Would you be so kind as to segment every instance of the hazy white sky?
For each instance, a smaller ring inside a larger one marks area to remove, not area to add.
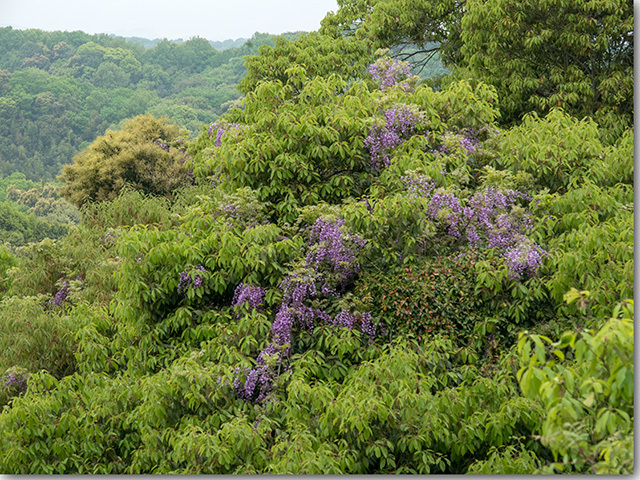
[[[188,39],[197,36],[212,40],[236,39],[241,37],[248,38],[256,32],[277,34],[295,30],[314,31],[320,27],[320,21],[328,11],[338,11],[337,0],[112,0],[0,0],[0,27],[12,26],[17,29],[36,28],[49,31],[56,30],[80,30],[90,33],[111,33],[124,36],[138,36],[148,38]]]

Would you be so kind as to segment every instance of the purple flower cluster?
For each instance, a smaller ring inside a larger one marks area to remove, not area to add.
[[[542,262],[542,257],[549,254],[539,246],[530,241],[526,235],[532,230],[532,222],[529,214],[519,215],[514,212],[514,207],[518,199],[531,199],[528,195],[512,190],[501,192],[492,187],[487,187],[484,191],[476,192],[463,206],[459,199],[453,194],[437,192],[433,193],[434,184],[429,179],[422,177],[414,178],[402,177],[407,191],[414,196],[422,195],[429,200],[426,210],[426,215],[429,220],[440,224],[446,228],[447,234],[457,239],[462,239],[464,235],[469,244],[475,247],[484,242],[487,248],[498,248],[505,259],[512,278],[528,278],[536,275]]]
[[[384,125],[374,125],[370,130],[368,135],[364,141],[364,146],[368,148],[371,156],[371,165],[374,170],[389,166],[391,150],[400,145],[413,135],[415,127],[422,120],[416,114],[406,107],[392,107],[384,111]]]
[[[542,264],[542,257],[549,254],[538,245],[528,242],[523,241],[507,250],[504,255],[511,279],[528,278],[535,276]]]
[[[232,305],[236,310],[238,319],[241,315],[241,308],[244,304],[248,305],[250,309],[257,309],[262,306],[266,289],[256,286],[246,285],[242,283],[235,288]]]
[[[167,152],[169,152],[170,148],[168,145],[159,140],[154,140],[153,143],[158,146],[162,149]]]
[[[328,265],[333,274],[337,274],[338,281],[342,284],[352,279],[359,269],[353,249],[344,242],[349,239],[356,245],[363,246],[364,242],[356,235],[343,236],[340,229],[345,223],[343,219],[328,221],[320,217],[312,227],[310,235],[310,245],[315,248],[305,257],[307,270],[303,273],[295,273],[284,279],[280,285],[283,296],[283,300],[277,312],[271,328],[272,341],[258,356],[256,369],[237,369],[233,387],[238,396],[248,401],[263,401],[272,390],[274,373],[267,364],[265,357],[275,358],[281,363],[284,356],[288,355],[291,347],[292,331],[297,327],[312,333],[317,322],[354,328],[357,320],[345,309],[333,319],[324,310],[308,306],[305,302],[319,295],[328,296],[337,296],[336,287],[331,285],[318,270],[323,265]],[[255,293],[246,293],[248,287],[244,287],[234,295],[234,304],[239,303],[241,298],[255,295],[254,304],[258,304],[258,297],[262,302],[262,297]],[[375,335],[375,328],[371,329],[368,325],[367,335]]]
[[[177,289],[177,293],[183,293],[186,299],[188,292],[191,288],[195,290],[201,287],[205,276],[197,274],[193,275],[187,272],[188,271],[184,271],[180,273],[180,280]],[[206,272],[206,270],[201,264],[195,267],[195,271]]]
[[[473,139],[465,136],[459,143],[460,147],[468,153],[468,154],[473,153],[476,151],[478,147],[478,143],[473,141]]]
[[[236,367],[235,371],[236,375],[232,383],[233,390],[239,398],[252,402],[261,402],[266,399],[273,387],[273,381],[270,370],[262,364],[253,369],[247,368]]]
[[[401,179],[405,187],[409,193],[409,197],[429,197],[432,193],[436,185],[435,181],[427,178],[427,177],[421,175],[414,177],[406,176],[402,176]]]
[[[5,387],[12,388],[16,389],[21,392],[26,392],[27,388],[27,382],[28,374],[16,374],[12,373],[4,376],[2,378]]]
[[[49,300],[49,306],[61,306],[68,296],[70,292],[69,284],[64,280],[63,284],[54,297],[54,298]]]
[[[115,241],[116,240],[116,236],[113,234],[109,232],[106,232],[105,235],[99,238],[100,241],[106,243],[111,243]]]
[[[224,137],[225,133],[231,129],[239,129],[243,127],[239,124],[235,123],[224,123],[214,122],[209,126],[208,131],[208,135],[215,135],[215,146],[221,146],[223,135]]]
[[[402,62],[389,58],[379,60],[368,67],[368,72],[372,77],[374,81],[380,83],[382,91],[385,91],[395,85],[400,84],[411,76],[410,69],[411,65],[405,62]],[[407,83],[401,85],[404,90],[408,91],[410,87]]]
[[[486,126],[482,129],[478,130],[470,129],[466,129],[460,133],[464,136],[459,140],[458,145],[467,155],[474,153],[482,147],[482,145],[479,139],[479,135],[487,131]],[[435,153],[445,155],[450,153],[446,145],[443,144],[437,148],[430,150],[431,153]]]
[[[361,329],[364,334],[368,336],[369,341],[374,341],[373,340],[378,332],[378,327],[381,327],[382,332],[380,333],[384,334],[384,326],[381,326],[379,322],[378,323],[374,323],[371,316],[371,312],[365,312],[362,314],[361,325]]]
[[[333,272],[339,275],[340,284],[344,285],[358,273],[360,267],[355,258],[355,252],[350,246],[346,245],[340,229],[345,223],[344,219],[339,219],[333,222],[329,222],[323,218],[319,218],[312,227],[310,235],[310,241],[312,246],[317,244],[317,248],[310,251],[306,258],[307,265],[315,269],[317,269],[321,264],[326,263],[332,268]],[[350,240],[355,244],[361,247],[365,246],[363,241],[358,235],[350,235]]]
[[[479,233],[483,232],[486,237],[488,248],[507,248],[521,240],[523,236],[531,230],[532,226],[530,218],[526,215],[521,218],[508,213],[516,203],[517,199],[531,199],[528,195],[510,189],[503,193],[492,187],[487,187],[484,191],[475,193],[467,203],[463,210],[463,216],[467,221],[467,236],[470,243],[475,246],[480,239]]]

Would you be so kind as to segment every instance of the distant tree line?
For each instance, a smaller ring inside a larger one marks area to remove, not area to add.
[[[238,47],[216,50],[207,39],[195,38],[179,43],[162,39],[151,48],[125,39],[104,34],[92,35],[81,32],[47,32],[39,30],[16,30],[11,27],[0,28],[0,129],[0,177],[21,171],[32,181],[52,181],[75,155],[109,127],[117,127],[123,120],[145,113],[167,117],[197,135],[201,125],[211,123],[242,95],[235,87],[245,74],[243,56],[256,53],[262,44],[273,44],[274,35],[257,33]],[[300,32],[283,35],[292,40]]]

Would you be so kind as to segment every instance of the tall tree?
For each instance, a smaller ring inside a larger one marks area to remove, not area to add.
[[[462,51],[468,61],[471,75],[498,88],[503,123],[518,121],[524,113],[535,110],[540,114],[546,113],[551,107],[559,106],[578,118],[589,114],[606,123],[616,119],[628,124],[632,122],[633,100],[633,2],[629,0],[572,0],[468,0],[467,11],[462,21]]]
[[[329,13],[322,21],[321,33],[336,37],[342,36],[351,37],[370,42],[374,48],[393,48],[394,57],[403,61],[410,61],[418,67],[423,67],[439,52],[446,65],[460,62],[460,37],[461,21],[466,1],[460,0],[337,0],[340,7],[337,13]]]

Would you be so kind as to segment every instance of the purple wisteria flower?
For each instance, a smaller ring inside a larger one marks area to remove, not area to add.
[[[208,131],[208,135],[215,135],[215,146],[221,147],[222,139],[226,133],[231,129],[240,129],[244,126],[236,123],[228,123],[214,122],[209,126]]]
[[[509,271],[509,276],[513,279],[529,278],[535,276],[541,267],[543,257],[549,254],[539,246],[531,242],[523,241],[507,250],[504,255]]]
[[[180,272],[180,278],[177,290],[178,293],[183,293],[186,298],[190,289],[196,290],[201,287],[204,279],[204,276],[197,273],[193,274],[188,273],[187,271],[182,271],[184,272]],[[201,265],[195,267],[196,271],[202,272],[206,272],[206,268]]]
[[[339,275],[341,285],[345,284],[349,281],[359,272],[360,266],[356,261],[354,248],[346,244],[340,229],[346,223],[342,218],[332,222],[328,221],[323,218],[319,218],[312,227],[310,235],[310,241],[312,246],[317,244],[317,248],[311,250],[306,258],[307,265],[317,270],[320,265],[326,263],[332,268],[333,272]],[[358,235],[350,235],[349,238],[354,244],[360,247],[364,247],[364,242]]]
[[[420,117],[406,106],[395,106],[384,111],[384,125],[374,125],[370,130],[368,135],[364,141],[364,146],[368,148],[371,156],[371,165],[374,170],[390,166],[391,150],[403,143],[414,134],[415,128],[421,121]]]
[[[160,139],[153,141],[154,144],[158,146],[162,149],[167,152],[169,152],[170,148],[167,144],[163,143]]]
[[[319,217],[312,227],[310,235],[310,244],[313,248],[306,258],[306,270],[300,273],[293,273],[282,281],[279,287],[283,294],[283,299],[271,327],[271,342],[257,357],[257,367],[253,369],[236,369],[236,376],[233,382],[233,389],[239,397],[249,401],[260,402],[267,398],[273,387],[273,365],[269,365],[267,358],[274,360],[281,365],[283,358],[290,353],[293,329],[299,328],[312,333],[317,323],[354,328],[357,320],[345,309],[333,318],[323,310],[309,306],[307,301],[322,296],[338,296],[336,286],[330,284],[319,269],[328,267],[342,285],[346,282],[352,280],[359,270],[354,249],[355,246],[364,246],[362,239],[356,235],[343,234],[340,229],[346,222],[342,219],[331,221]],[[250,302],[249,297],[257,306],[263,298],[251,289],[260,287],[237,287],[234,297],[234,305],[239,303],[243,298]],[[375,334],[375,329],[366,324],[367,335]]]
[[[250,309],[259,309],[262,305],[266,291],[266,289],[258,286],[246,285],[242,283],[235,288],[234,295],[232,302],[232,305],[237,312],[237,317],[241,317],[241,311],[240,307],[246,303]]]
[[[261,402],[265,400],[273,388],[273,381],[271,373],[267,367],[260,365],[253,369],[247,368],[236,367],[235,371],[236,375],[232,383],[233,390],[238,397],[251,402]]]
[[[49,306],[61,306],[68,296],[70,292],[69,284],[65,281],[64,281],[61,287],[56,294],[54,298],[49,300]]]
[[[395,85],[401,84],[402,88],[406,91],[410,90],[411,86],[406,83],[401,83],[408,79],[411,75],[410,69],[411,65],[405,62],[401,62],[390,58],[381,59],[368,67],[368,72],[372,77],[374,81],[380,83],[382,91],[385,91]]]
[[[447,234],[459,240],[466,239],[469,244],[475,247],[482,243],[488,248],[497,248],[505,259],[511,278],[528,278],[536,275],[542,262],[542,258],[548,254],[544,249],[530,241],[527,236],[533,228],[531,217],[527,214],[517,213],[515,207],[518,199],[530,200],[531,197],[521,192],[510,190],[502,192],[493,187],[477,192],[464,204],[454,194],[438,192],[434,193],[432,181],[425,177],[410,177],[401,177],[409,194],[413,196],[423,196],[429,200],[425,211],[427,219],[442,226]]]
[[[11,373],[2,377],[5,387],[15,389],[21,392],[26,392],[27,388],[27,382],[28,374],[21,374]]]

